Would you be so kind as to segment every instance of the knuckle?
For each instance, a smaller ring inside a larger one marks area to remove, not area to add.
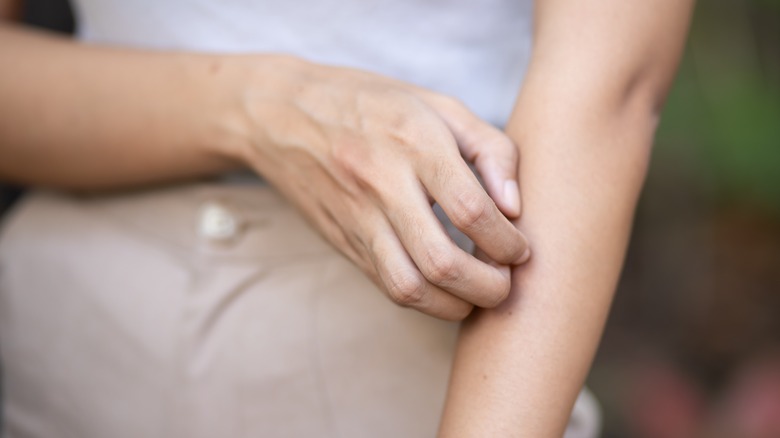
[[[388,293],[392,301],[401,306],[405,307],[412,306],[421,302],[425,296],[426,292],[425,284],[424,280],[410,272],[403,271],[399,271],[391,274],[387,286]]]
[[[474,141],[475,136],[482,132],[483,124],[480,119],[473,115],[468,106],[458,99],[450,96],[442,96],[439,100],[439,111],[448,119],[450,124],[454,126],[454,128],[466,142],[470,142]]]
[[[373,171],[374,167],[373,159],[364,139],[354,135],[344,135],[332,143],[329,158],[332,171],[343,181],[365,179],[365,173]]]
[[[400,151],[408,155],[409,159],[416,160],[423,160],[427,157],[431,156],[436,151],[429,145],[442,143],[443,139],[447,139],[445,128],[441,127],[441,122],[433,118],[427,113],[423,111],[417,111],[404,114],[395,114],[390,120],[386,134],[388,140]]]
[[[420,154],[422,145],[422,130],[417,127],[414,122],[408,119],[406,115],[395,115],[388,125],[390,129],[387,134],[388,138],[396,145],[402,147],[404,151],[411,153],[415,153],[415,157]]]
[[[449,131],[441,120],[432,109],[419,99],[411,94],[398,94],[392,99],[388,99],[380,118],[384,137],[403,151],[424,157],[432,152],[430,145],[440,143],[449,136]]]
[[[473,193],[461,193],[456,199],[455,211],[451,219],[454,225],[462,230],[471,230],[480,229],[486,225],[492,217],[492,208],[491,201],[485,196]]]
[[[438,94],[437,98],[441,104],[452,110],[456,111],[461,113],[469,111],[467,106],[459,99],[453,96],[448,95],[444,95]]]
[[[443,249],[437,248],[428,251],[425,256],[422,266],[425,277],[435,284],[450,284],[458,280],[460,275],[455,257],[451,251]]]
[[[489,151],[491,155],[490,156],[505,162],[513,166],[515,166],[519,156],[519,150],[511,139],[506,138],[502,133],[494,133],[490,132],[485,135],[485,139],[480,142],[485,150]]]
[[[435,284],[449,284],[457,281],[460,275],[455,257],[451,251],[440,249],[431,249],[426,253],[425,258],[422,264],[423,273],[428,280]]]

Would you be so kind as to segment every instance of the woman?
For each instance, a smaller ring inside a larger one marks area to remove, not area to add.
[[[40,436],[421,436],[432,435],[444,394],[453,326],[421,314],[457,321],[470,313],[459,339],[439,432],[441,436],[561,436],[595,350],[619,272],[634,204],[644,175],[658,111],[678,60],[690,11],[690,2],[662,0],[647,3],[537,1],[531,57],[530,5],[522,2],[301,2],[297,3],[127,2],[84,0],[75,4],[82,44],[9,26],[1,30],[0,174],[12,181],[84,192],[133,187],[134,191],[88,196],[36,192],[20,204],[5,226],[1,244],[0,334],[5,380],[5,410],[9,434]],[[430,212],[432,201],[481,249],[482,262],[456,247]],[[382,300],[355,266],[398,303],[421,312],[403,311]],[[283,198],[290,202],[350,264],[312,233]],[[284,195],[280,198],[266,184],[233,172],[250,168]],[[475,165],[487,188],[483,191],[460,155]],[[531,258],[525,238],[505,217],[513,218],[534,246]],[[219,182],[186,182],[219,175]],[[529,55],[530,63],[521,91],[517,93]],[[521,220],[518,169],[524,212]]]

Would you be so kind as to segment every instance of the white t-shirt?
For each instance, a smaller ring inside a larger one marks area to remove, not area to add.
[[[74,0],[80,39],[91,42],[148,48],[237,53],[242,52],[272,52],[293,54],[315,62],[353,67],[376,72],[413,83],[460,99],[482,118],[498,125],[503,125],[511,112],[525,69],[530,50],[531,0],[219,0]]]

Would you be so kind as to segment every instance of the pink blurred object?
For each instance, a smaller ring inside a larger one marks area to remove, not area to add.
[[[726,392],[723,402],[723,421],[727,422],[728,429],[733,430],[735,437],[746,438],[780,438],[780,353],[775,353],[763,355],[749,361],[739,369],[732,384]]]
[[[635,436],[650,438],[690,438],[698,436],[705,416],[705,398],[693,380],[687,377],[679,370],[670,364],[659,360],[651,360],[637,366],[633,375],[631,390],[628,396],[628,417]]]

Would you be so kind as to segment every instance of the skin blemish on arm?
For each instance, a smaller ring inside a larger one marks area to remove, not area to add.
[[[213,76],[217,74],[221,71],[222,67],[222,63],[218,60],[209,63],[208,72],[210,73],[208,74]]]

